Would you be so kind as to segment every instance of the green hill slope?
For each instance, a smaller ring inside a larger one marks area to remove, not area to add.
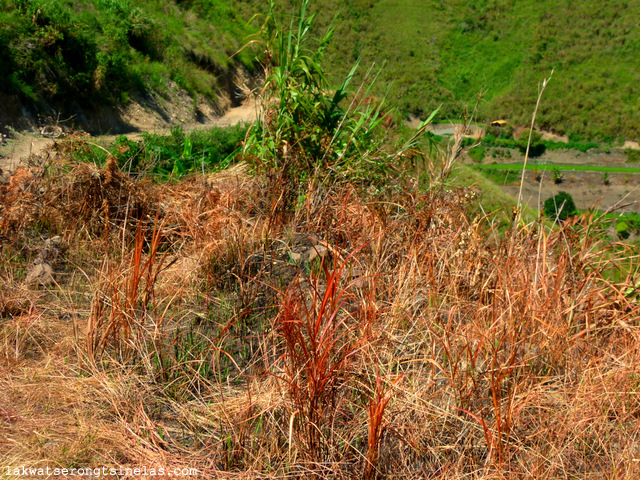
[[[375,93],[386,97],[405,116],[426,114],[442,104],[440,118],[457,118],[480,91],[484,91],[479,120],[506,118],[517,124],[528,124],[540,80],[555,70],[538,116],[538,125],[563,134],[605,140],[640,138],[640,29],[635,27],[640,16],[640,1],[565,2],[558,0],[493,0],[489,1],[451,0],[327,0],[310,5],[319,14],[315,25],[318,36],[333,22],[336,37],[328,49],[329,70],[336,80],[343,79],[356,58],[363,58],[363,65],[384,66]],[[212,98],[225,87],[225,72],[239,63],[251,69],[252,61],[248,50],[229,60],[249,31],[245,21],[267,9],[264,1],[198,0],[167,1],[89,0],[0,0],[0,89],[37,102],[62,100],[71,96],[84,102],[120,101],[135,89],[162,90],[170,79],[190,92]],[[283,16],[290,13],[294,0],[278,1]]]
[[[565,2],[558,0],[525,1],[499,0],[488,1],[396,0],[327,0],[314,6],[320,10],[318,29],[326,28],[335,17],[336,37],[329,53],[330,69],[342,78],[351,62],[361,56],[368,63],[385,64],[377,90],[381,96],[388,91],[388,98],[405,114],[424,115],[442,104],[441,117],[458,117],[480,91],[484,92],[480,113],[482,121],[503,117],[520,124],[528,124],[535,102],[538,83],[555,68],[553,79],[548,88],[538,118],[539,125],[563,134],[608,139],[640,137],[640,29],[635,27],[640,16],[640,2]],[[260,9],[260,2],[253,1],[252,8]]]
[[[227,88],[225,79],[227,72],[241,64],[251,69],[252,61],[245,53],[230,61],[230,56],[238,49],[246,33],[243,22],[236,17],[232,2],[225,0],[174,1],[130,0],[24,0],[16,1],[0,0],[0,90],[18,100],[37,105],[49,104],[58,105],[75,101],[82,103],[115,103],[125,101],[131,91],[150,90],[162,93],[170,80],[189,92],[212,99]]]

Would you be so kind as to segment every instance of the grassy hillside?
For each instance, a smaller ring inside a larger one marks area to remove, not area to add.
[[[507,118],[515,123],[525,124],[530,121],[539,82],[555,69],[537,120],[540,126],[575,137],[607,139],[640,138],[640,31],[634,27],[640,14],[640,2],[564,2],[553,0],[514,2],[510,0],[479,1],[401,0],[353,0],[346,2],[330,0],[322,3],[318,30],[325,29],[335,17],[336,40],[329,51],[333,72],[341,78],[355,59],[362,56],[367,64],[385,64],[377,90],[378,95],[386,94],[405,116],[410,113],[425,115],[442,104],[441,116],[457,118],[481,90],[485,93],[480,112],[481,119]],[[255,10],[260,8],[260,2],[250,2]]]
[[[25,0],[15,1],[1,0],[0,8],[0,89],[6,93],[37,104],[48,102],[59,104],[77,101],[84,103],[118,102],[127,100],[129,92],[147,89],[165,93],[169,79],[193,94],[201,94],[211,99],[227,88],[225,75],[235,62],[251,68],[252,60],[245,53],[230,61],[230,56],[238,49],[245,34],[244,23],[237,20],[232,2],[224,0],[183,1],[179,2],[112,0]]]
[[[526,123],[532,112],[539,82],[554,68],[555,73],[547,91],[538,120],[541,126],[564,133],[585,135],[591,137],[622,137],[635,138],[639,136],[640,33],[631,27],[640,13],[640,4],[631,1],[626,7],[621,2],[575,2],[569,7],[564,1],[518,2],[503,1],[485,2],[434,2],[429,10],[411,17],[422,24],[414,29],[390,21],[394,12],[402,11],[402,2],[378,2],[372,16],[374,30],[396,41],[389,74],[405,81],[418,80],[415,91],[408,90],[403,102],[407,107],[421,110],[423,100],[442,90],[457,101],[449,103],[447,96],[430,101],[445,101],[445,111],[453,115],[459,112],[460,102],[467,103],[481,90],[486,91],[480,114],[485,118],[504,117],[519,123]],[[423,82],[424,74],[417,73],[425,69],[432,70],[436,83]],[[376,41],[377,55],[384,55],[383,44]]]
[[[574,137],[605,140],[640,139],[640,30],[634,28],[640,13],[639,2],[583,2],[494,0],[489,2],[425,0],[329,0],[310,5],[319,10],[315,28],[318,37],[334,21],[335,39],[327,50],[332,78],[342,80],[355,60],[362,57],[364,65],[384,66],[375,91],[378,96],[386,96],[402,115],[425,115],[442,104],[441,118],[458,118],[480,90],[484,92],[479,119],[507,118],[516,124],[528,124],[540,80],[556,69],[538,116],[539,126]],[[33,102],[52,101],[116,102],[128,99],[128,92],[141,89],[164,90],[169,79],[190,92],[212,98],[227,87],[224,78],[228,68],[238,62],[250,68],[253,60],[249,50],[230,60],[249,31],[245,22],[255,14],[266,13],[266,2],[254,0],[131,1],[127,0],[0,0],[0,89]],[[277,1],[282,16],[291,12],[294,0]]]

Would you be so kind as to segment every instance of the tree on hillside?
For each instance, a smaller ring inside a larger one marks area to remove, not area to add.
[[[570,194],[561,190],[559,193],[554,196],[550,197],[545,201],[543,209],[544,215],[557,221],[566,221],[568,218],[577,214],[577,208]]]
[[[544,153],[546,149],[546,145],[542,142],[542,135],[538,132],[534,130],[531,135],[531,141],[529,149],[529,155],[531,158],[540,156]],[[526,153],[527,145],[529,138],[529,134],[530,130],[528,129],[519,135],[517,142],[518,148],[523,155]]]

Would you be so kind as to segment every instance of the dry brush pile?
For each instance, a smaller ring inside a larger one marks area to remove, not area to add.
[[[3,263],[0,272],[0,464],[61,467],[146,466],[197,468],[203,478],[629,478],[640,474],[640,352],[636,254],[599,241],[593,218],[585,217],[550,230],[543,222],[523,226],[505,235],[494,230],[491,215],[473,215],[478,191],[437,187],[422,193],[408,187],[371,200],[349,185],[316,187],[287,219],[270,217],[264,177],[248,175],[243,167],[163,184],[131,178],[110,161],[103,167],[74,163],[62,147],[46,167],[18,171],[0,190],[0,217]],[[44,240],[58,235],[68,248],[54,266],[56,280],[49,285],[25,284],[26,272]]]

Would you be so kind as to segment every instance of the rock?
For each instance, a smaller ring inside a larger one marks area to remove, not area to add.
[[[317,245],[320,243],[318,239],[310,234],[300,233],[295,233],[293,236],[293,244],[298,246],[307,247]]]
[[[66,249],[61,236],[56,236],[46,240],[42,246],[38,249],[38,254],[26,276],[25,283],[31,285],[40,285],[47,286],[55,283],[55,272],[54,267]]]
[[[297,245],[290,250],[286,251],[280,258],[285,261],[288,260],[295,262],[297,264],[305,264],[310,263],[319,258],[321,259],[325,259],[329,253],[329,249],[325,246],[315,243],[317,244],[307,244]]]
[[[53,267],[49,264],[45,262],[40,263],[35,263],[27,274],[25,282],[31,285],[41,285],[46,286],[55,283]]]
[[[41,128],[40,132],[42,136],[55,139],[59,137],[63,134],[63,128],[57,125],[48,125]]]
[[[313,262],[316,258],[324,259],[328,256],[329,250],[328,248],[322,245],[315,245],[307,250],[306,257],[305,261],[309,263]]]
[[[289,252],[289,256],[290,260],[296,263],[300,263],[302,260],[302,254],[297,252],[291,251],[293,252]]]
[[[58,236],[55,236],[51,238],[46,240],[44,244],[39,251],[38,257],[41,261],[52,264],[56,262],[61,255],[65,248],[64,247],[62,237]]]

